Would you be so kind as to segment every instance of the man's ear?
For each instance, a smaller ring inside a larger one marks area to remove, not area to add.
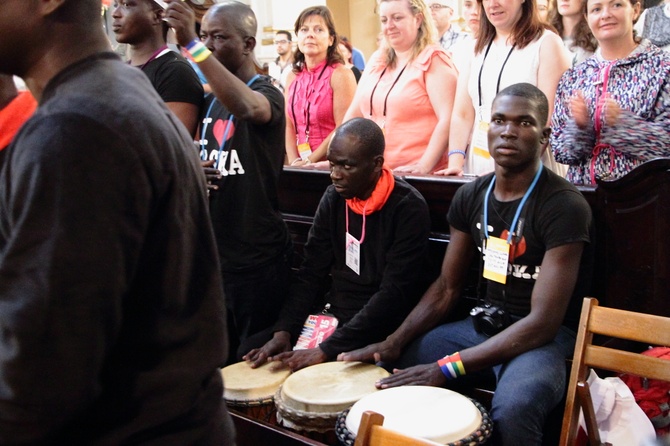
[[[67,0],[40,0],[38,3],[38,10],[37,12],[43,16],[47,16],[52,14],[60,8],[65,4]]]
[[[154,9],[153,12],[153,25],[162,25],[162,21],[164,13],[164,10],[160,9]]]
[[[548,127],[542,130],[542,138],[540,139],[541,145],[543,149],[548,145],[550,136],[551,134],[551,129],[552,128]]]
[[[248,36],[244,38],[245,46],[245,54],[253,53],[256,45],[256,38],[252,36]]]
[[[384,164],[384,159],[383,155],[378,155],[374,157],[375,172],[380,171],[382,171],[381,170]]]

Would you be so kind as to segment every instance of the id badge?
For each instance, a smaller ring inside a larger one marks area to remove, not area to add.
[[[345,259],[346,265],[358,275],[360,275],[360,242],[354,237],[350,234],[346,232],[345,255]]]
[[[506,281],[509,261],[509,252],[510,246],[506,240],[496,237],[489,237],[486,242],[485,251],[485,257],[483,277],[500,283],[505,285]]]
[[[488,135],[489,122],[481,120],[477,123],[472,139],[473,154],[478,157],[488,160],[491,158],[488,148]]]
[[[300,335],[293,350],[299,350],[315,348],[335,331],[338,325],[338,319],[332,316],[320,314],[318,315],[309,315],[305,321]]]
[[[306,159],[310,156],[312,152],[309,143],[306,142],[298,145],[298,150],[300,158],[304,161]]]

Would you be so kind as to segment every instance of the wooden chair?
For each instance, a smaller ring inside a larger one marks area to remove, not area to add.
[[[583,303],[569,383],[560,442],[560,446],[574,446],[579,426],[579,408],[583,406],[590,446],[601,446],[588,386],[586,382],[589,368],[593,368],[623,373],[627,373],[670,382],[670,365],[667,360],[651,357],[614,348],[592,344],[594,334],[653,345],[670,345],[670,318],[603,307],[599,306],[595,298],[585,298]]]
[[[373,411],[365,411],[361,417],[361,421],[354,445],[355,446],[434,446],[438,445],[437,443],[427,440],[402,434],[384,427],[383,425],[384,415]]]

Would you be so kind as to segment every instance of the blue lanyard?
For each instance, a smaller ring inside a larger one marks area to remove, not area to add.
[[[516,228],[521,212],[528,198],[534,189],[538,181],[542,171],[542,165],[540,165],[530,186],[524,195],[518,206],[508,233],[507,244],[511,244],[514,233],[514,229]],[[496,179],[494,175],[485,195],[483,223],[484,225],[483,231],[487,239],[489,238],[488,229],[488,204],[491,192],[493,188]]]
[[[205,141],[207,129],[209,124],[211,111],[217,100],[215,96],[208,108],[205,118],[203,121],[204,124],[200,141],[201,155],[201,159],[205,162],[207,159],[207,154]],[[227,121],[222,141],[220,145],[217,157],[217,164],[226,143],[231,126],[235,116],[231,113],[230,114],[226,121]],[[249,80],[246,84],[249,88],[261,76],[257,74]]]

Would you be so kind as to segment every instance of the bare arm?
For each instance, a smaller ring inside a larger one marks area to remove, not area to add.
[[[220,102],[233,114],[237,117],[258,124],[268,123],[272,117],[270,104],[266,97],[250,88],[233,73],[212,56],[197,64],[206,78],[212,91]],[[185,46],[199,37],[195,33],[195,18],[193,10],[176,0],[167,0],[168,6],[165,16],[169,25],[174,29],[179,44]],[[256,41],[254,37],[246,37],[244,55],[252,58]]]
[[[538,74],[538,83],[537,87],[546,95],[549,105],[549,118],[551,118],[558,84],[563,74],[570,66],[570,60],[560,37],[553,33],[549,33],[542,42],[540,49],[540,56]]]
[[[398,358],[403,348],[416,337],[439,324],[453,307],[459,297],[466,278],[468,269],[476,252],[472,238],[468,233],[462,232],[450,227],[450,242],[442,264],[441,274],[437,279],[428,289],[419,302],[396,331],[387,337],[385,341],[365,347],[361,349],[339,355],[337,360],[351,361],[355,360],[368,361],[374,359],[375,362],[384,361],[392,361]]]
[[[285,145],[286,155],[287,156],[286,161],[290,165],[300,158],[297,146],[296,134],[296,130],[291,111],[291,97],[289,97],[289,92],[290,86],[296,78],[295,72],[292,72],[288,74],[285,90],[285,103],[286,125]]]
[[[451,116],[448,150],[457,150],[466,151],[473,129],[475,118],[475,111],[472,105],[472,101],[468,91],[468,83],[470,66],[460,72],[458,79],[454,109]],[[455,154],[449,157],[447,168],[434,173],[438,175],[462,175],[465,158],[462,154]]]
[[[457,72],[453,67],[444,63],[438,59],[434,61],[426,74],[426,88],[430,101],[438,120],[425,151],[416,165],[402,166],[394,170],[400,172],[420,173],[425,174],[431,172],[439,162],[448,146],[450,124],[457,85]]]
[[[172,112],[184,125],[192,137],[195,137],[198,124],[199,107],[194,104],[182,102],[166,102],[166,105]]]
[[[541,270],[532,292],[530,314],[479,345],[461,351],[460,356],[467,373],[475,372],[509,360],[521,354],[550,342],[556,335],[565,315],[570,298],[578,277],[579,266],[584,244],[577,242],[550,249],[546,252],[541,266]],[[380,381],[379,387],[384,388],[405,385],[444,385],[446,379],[436,362],[416,366],[401,370],[395,370],[393,375]]]

